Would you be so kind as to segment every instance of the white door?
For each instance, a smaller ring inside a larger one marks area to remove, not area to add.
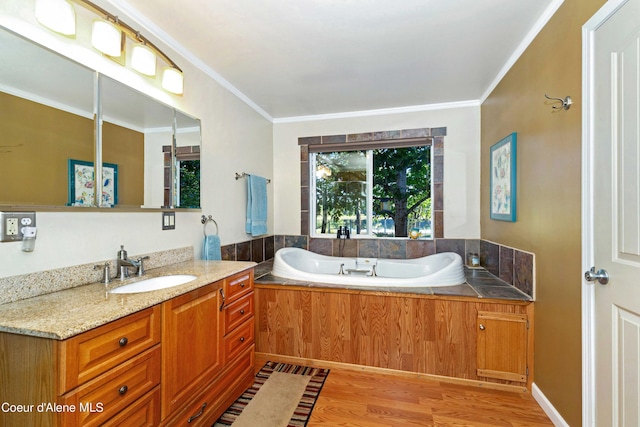
[[[593,29],[589,43],[591,50],[586,53],[588,60],[587,102],[585,115],[591,159],[588,170],[592,194],[585,194],[591,204],[592,260],[595,271],[585,273],[585,279],[591,281],[593,304],[593,353],[594,358],[593,401],[584,405],[594,404],[592,425],[640,427],[640,93],[640,0],[608,1],[599,14],[599,22]],[[599,276],[604,276],[608,271],[609,280],[598,281]]]

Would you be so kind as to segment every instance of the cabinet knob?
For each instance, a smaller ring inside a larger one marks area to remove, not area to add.
[[[245,338],[244,337],[240,337],[240,342],[244,342],[245,340]]]
[[[480,324],[479,327],[479,329],[483,331],[484,330],[486,329],[484,325],[485,324]]]
[[[245,287],[245,283],[243,281],[240,285],[241,288],[244,288]]]
[[[118,389],[118,393],[121,395],[125,395],[126,394],[128,390],[128,386],[126,385],[124,385]]]
[[[239,311],[241,315],[244,315],[245,314],[245,310],[243,309],[242,309]]]
[[[123,337],[119,340],[119,344],[121,348],[122,347],[126,346],[128,342],[128,338],[127,337]]]

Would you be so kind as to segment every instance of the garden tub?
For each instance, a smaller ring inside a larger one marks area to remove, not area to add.
[[[450,286],[465,283],[464,265],[461,256],[456,253],[450,252],[441,253],[413,259],[393,259],[354,257],[335,257],[318,254],[299,248],[284,248],[277,251],[274,258],[272,274],[278,277],[300,281],[337,284],[368,287],[435,287]]]

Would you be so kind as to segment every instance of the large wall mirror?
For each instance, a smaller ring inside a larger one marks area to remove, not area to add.
[[[200,121],[133,89],[20,37],[0,27],[0,160],[0,182],[9,183],[0,187],[0,206],[61,207],[159,208],[166,207],[200,208]],[[95,159],[101,159],[104,168],[94,172]],[[93,188],[100,188],[98,201],[94,195]],[[101,181],[100,185],[94,185],[94,176]]]

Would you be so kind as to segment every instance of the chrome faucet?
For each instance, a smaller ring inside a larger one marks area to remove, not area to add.
[[[107,285],[109,284],[111,280],[110,273],[110,267],[111,265],[109,261],[108,261],[103,264],[101,264],[95,265],[93,269],[96,270],[100,269],[102,272],[102,278],[100,279],[100,283]]]
[[[134,260],[128,258],[126,249],[124,251],[124,245],[121,245],[121,249],[122,250],[118,251],[117,268],[118,271],[117,276],[121,280],[123,280],[130,277],[129,268],[136,268],[136,275],[140,277],[144,275],[145,271],[144,266],[144,260],[149,259],[149,256],[140,257]]]

